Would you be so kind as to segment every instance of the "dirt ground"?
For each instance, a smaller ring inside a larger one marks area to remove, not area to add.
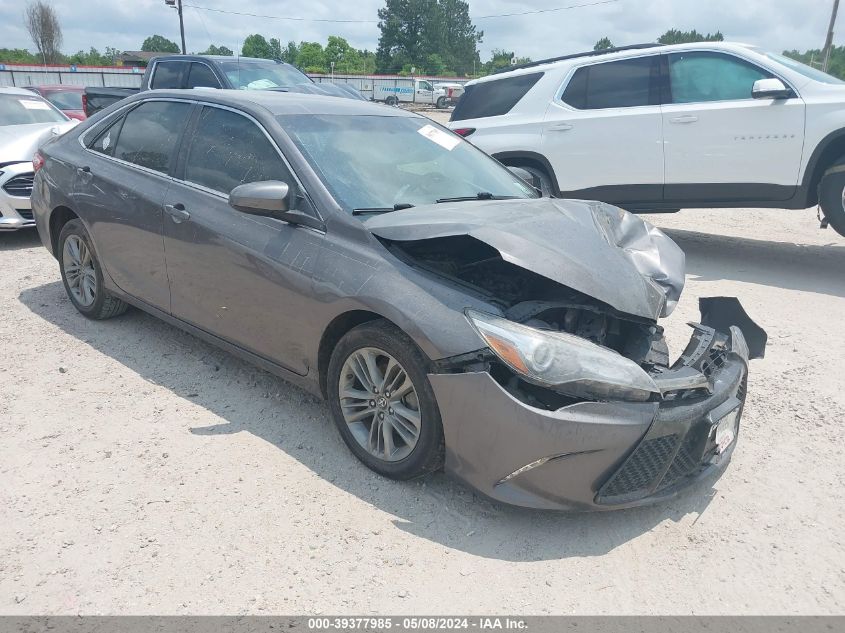
[[[423,483],[394,483],[370,473],[349,454],[331,423],[327,408],[309,395],[137,310],[107,322],[89,322],[73,310],[61,286],[57,264],[30,231],[0,236],[0,614],[232,614],[249,613],[438,614],[442,613],[715,614],[842,614],[845,610],[845,429],[845,340],[840,329],[845,308],[845,238],[819,229],[811,211],[741,210],[687,211],[649,219],[666,228],[688,254],[687,290],[667,325],[674,355],[689,337],[685,321],[696,319],[698,296],[736,294],[771,337],[766,358],[753,364],[740,442],[728,471],[714,486],[694,489],[679,500],[653,507],[610,513],[580,515],[534,512],[493,505],[440,474]]]

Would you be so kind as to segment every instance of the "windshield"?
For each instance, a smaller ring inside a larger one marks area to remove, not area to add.
[[[349,211],[357,209],[391,209],[396,205],[416,205],[431,204],[445,198],[476,198],[481,196],[529,198],[538,196],[533,188],[465,140],[421,117],[314,115],[285,115],[277,117],[283,127],[340,204]]]
[[[308,77],[290,65],[271,61],[265,62],[245,61],[236,59],[231,61],[218,62],[234,88],[248,90],[257,90],[312,83]]]
[[[843,84],[844,82],[822,71],[780,54],[772,53],[764,51],[757,51],[765,56],[812,80],[830,84]]]
[[[45,98],[58,108],[62,110],[83,110],[82,99],[82,93],[77,91],[51,91],[44,94]]]
[[[53,107],[46,100],[34,95],[30,96],[17,94],[0,94],[0,126],[46,123],[58,123],[68,121],[67,117]]]

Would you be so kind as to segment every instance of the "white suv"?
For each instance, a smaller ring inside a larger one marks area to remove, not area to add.
[[[710,42],[668,46],[644,45],[564,57],[527,64],[468,83],[449,124],[451,128],[505,164],[528,169],[545,192],[572,198],[598,199],[635,211],[668,211],[688,207],[749,207],[806,208],[820,203],[826,221],[845,236],[845,82],[783,56],[740,44]]]

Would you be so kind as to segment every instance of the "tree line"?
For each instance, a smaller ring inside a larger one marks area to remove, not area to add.
[[[380,35],[376,52],[355,48],[343,37],[331,34],[326,42],[290,41],[283,46],[280,39],[255,33],[244,38],[240,53],[244,56],[283,60],[308,73],[434,75],[480,76],[531,60],[512,51],[494,48],[488,61],[481,61],[478,49],[484,35],[471,21],[468,2],[461,0],[385,0],[385,4],[378,12]],[[68,55],[61,53],[62,33],[57,13],[46,0],[32,0],[24,10],[24,23],[36,48],[35,54],[26,49],[0,48],[0,62],[31,64],[70,64],[100,66],[115,65],[120,52],[111,46],[101,52],[94,47]],[[725,40],[721,31],[706,33],[670,29],[657,38],[657,43],[666,44]],[[141,46],[143,52],[180,53],[180,48],[176,42],[157,34],[146,37]],[[834,76],[845,79],[845,46],[832,48],[828,72]],[[814,67],[820,67],[821,50],[813,49],[803,52],[793,49],[783,54]],[[232,56],[236,52],[224,45],[213,44],[199,54]],[[614,44],[609,37],[603,37],[594,44],[594,51],[613,49]]]

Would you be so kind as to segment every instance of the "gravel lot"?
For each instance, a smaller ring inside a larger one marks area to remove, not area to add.
[[[766,359],[753,364],[740,442],[729,470],[713,487],[699,487],[674,503],[614,513],[572,515],[532,512],[493,505],[440,474],[423,483],[394,483],[374,475],[353,459],[331,424],[327,408],[307,394],[137,310],[107,322],[89,322],[73,310],[61,286],[57,265],[31,232],[0,234],[0,434],[0,614],[442,613],[828,614],[845,612],[845,434],[843,430],[845,354],[841,325],[845,307],[845,238],[818,229],[812,211],[712,210],[651,217],[688,252],[687,291],[667,326],[675,355],[689,337],[685,322],[696,318],[698,296],[736,294],[771,337]]]

